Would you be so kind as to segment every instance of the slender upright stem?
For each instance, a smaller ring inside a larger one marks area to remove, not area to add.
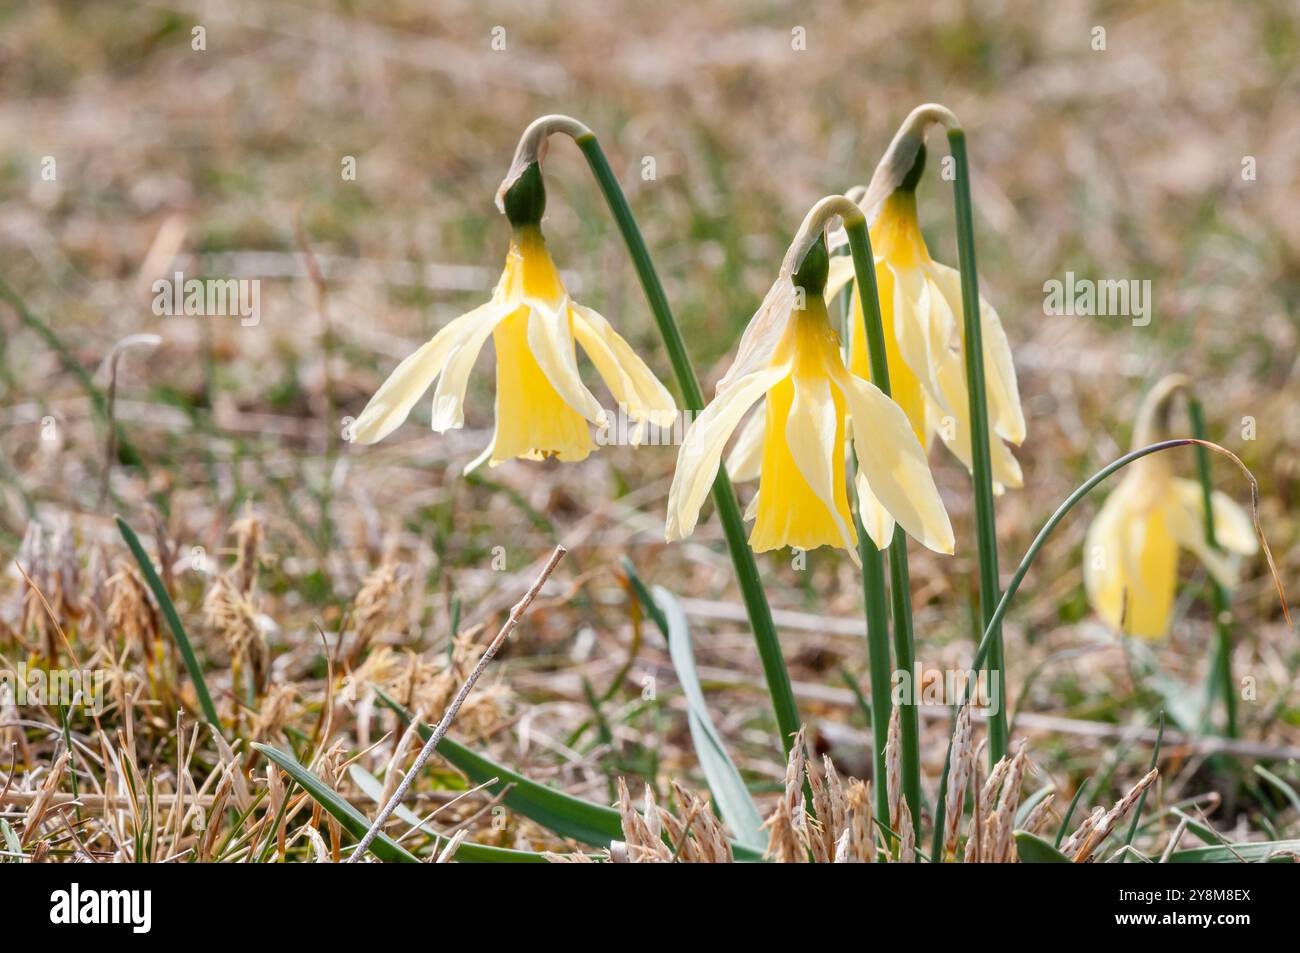
[[[915,675],[915,655],[906,536],[902,528],[896,527],[890,545],[889,561],[894,631],[894,650],[898,671],[905,673],[908,680],[900,711],[900,753],[903,793],[915,823],[920,824],[919,714]],[[845,224],[854,262],[855,276],[863,313],[872,381],[887,397],[891,392],[873,254],[865,219]],[[883,680],[887,693],[890,678],[881,679],[877,669],[877,657],[882,657],[888,666],[888,647],[882,651],[876,643],[887,637],[882,634],[887,621],[883,608],[873,609],[873,601],[884,595],[884,587],[880,558],[877,550],[873,561],[863,557],[864,596],[867,606],[869,654],[872,668],[873,726],[878,757],[883,758],[883,737],[887,729],[889,705],[886,697],[884,722],[880,718],[881,704],[877,697]],[[877,788],[882,787],[884,775],[877,762]],[[864,535],[859,527],[860,552],[863,547]],[[865,548],[874,550],[874,544],[867,538]]]
[[[800,719],[771,612],[760,579],[758,568],[746,537],[741,511],[725,469],[720,468],[713,487],[713,496],[751,624],[770,693],[784,752],[788,755],[800,727]],[[682,337],[640,231],[623,192],[594,134],[586,133],[576,138],[625,242],[669,356],[686,409],[698,413],[706,404]]]
[[[866,620],[870,693],[871,724],[873,736],[873,778],[882,779],[886,776],[885,748],[888,740],[888,723],[891,712],[891,655],[889,639],[889,603],[885,583],[883,556],[867,533],[859,509],[855,506],[853,516],[862,571],[864,610]],[[845,339],[851,335],[851,324],[856,318],[854,292],[843,296],[843,323]],[[885,784],[875,784],[876,816],[888,817],[888,790]],[[855,451],[851,451],[852,472],[856,473],[859,468]]]
[[[1212,684],[1207,694],[1207,719],[1216,686],[1221,695],[1225,706],[1224,734],[1228,737],[1237,738],[1237,702],[1231,663],[1232,636],[1230,626],[1230,600],[1226,588],[1212,576],[1211,584],[1216,626],[1216,647],[1211,666],[1211,677],[1217,685]],[[1203,500],[1206,542],[1211,549],[1219,549],[1213,520],[1212,493],[1209,453],[1203,445],[1196,445],[1197,469]],[[1192,396],[1187,403],[1194,438],[1206,440],[1203,411],[1199,400]]]
[[[885,587],[884,560],[881,552],[866,532],[859,511],[855,509],[854,514],[862,572],[863,597],[866,618],[873,742],[873,761],[875,785],[876,815],[882,818],[889,818],[888,790],[884,780],[886,776],[885,753],[891,709],[891,658],[889,640],[888,594]]]
[[[979,561],[981,618],[987,628],[992,624],[1000,591],[990,453],[987,401],[969,169],[964,130],[951,128],[948,133],[955,174],[954,188],[956,227],[964,325],[964,349],[969,405],[971,451]],[[989,764],[994,764],[1007,753],[1008,732],[1005,699],[1004,655],[1000,621],[991,627],[992,640],[988,655],[991,697],[999,700],[998,709],[989,720]]]

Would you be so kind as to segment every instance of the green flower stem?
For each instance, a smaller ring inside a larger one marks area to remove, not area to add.
[[[1224,734],[1231,738],[1237,737],[1237,716],[1236,695],[1231,663],[1232,636],[1230,626],[1230,599],[1226,588],[1212,577],[1211,583],[1217,635],[1215,653],[1211,667],[1211,688],[1207,695],[1207,719],[1216,681],[1225,706]],[[1212,490],[1209,454],[1206,447],[1197,444],[1196,451],[1197,470],[1203,498],[1206,542],[1211,549],[1219,549],[1212,516]],[[1187,404],[1194,438],[1206,440],[1203,410],[1198,399],[1191,397]]]
[[[763,667],[785,754],[789,753],[801,725],[789,675],[782,656],[781,647],[753,553],[749,547],[737,498],[724,468],[720,467],[713,486],[715,505],[735,569]],[[705,407],[705,401],[680,332],[638,226],[624,194],[594,134],[585,133],[575,139],[585,157],[623,237],[669,355],[686,408],[697,413]]]
[[[991,650],[1003,618],[1029,569],[1051,532],[1084,497],[1115,472],[1150,454],[1178,447],[1193,445],[1201,446],[1196,439],[1178,438],[1160,442],[1134,450],[1104,467],[1073,491],[1049,518],[1034,539],[992,613],[971,664],[971,670],[977,670],[983,665]],[[951,767],[952,745],[950,738],[935,807],[934,843],[943,844],[946,792],[946,781]],[[973,679],[967,682],[962,705],[970,701],[977,681]]]
[[[858,537],[858,550],[862,566],[863,597],[866,618],[872,721],[876,816],[887,819],[889,815],[888,790],[883,780],[886,776],[885,749],[891,712],[891,657],[889,641],[888,595],[885,588],[884,559],[881,552],[867,534],[859,512],[854,510],[855,527]]]
[[[898,670],[908,674],[909,684],[900,708],[900,753],[902,789],[915,825],[920,825],[920,780],[919,715],[915,676],[915,653],[906,534],[896,526],[889,550],[890,584],[894,630],[894,649]],[[883,739],[887,734],[890,683],[888,646],[881,647],[888,623],[883,607],[884,581],[879,553],[864,533],[858,518],[859,550],[874,550],[874,559],[862,558],[864,594],[868,624],[868,641],[871,670],[874,738],[877,761],[876,783],[878,800],[883,783]],[[872,381],[887,397],[891,393],[873,255],[865,219],[844,223],[854,261],[856,283],[863,310]],[[888,817],[887,802],[882,817]]]
[[[982,620],[993,637],[988,653],[988,672],[993,683],[989,690],[1000,700],[999,709],[990,720],[988,728],[990,765],[994,764],[1006,754],[1008,742],[1003,644],[1000,620],[995,611],[1000,592],[990,454],[987,402],[969,170],[964,130],[951,128],[948,134],[955,170],[954,194],[958,252],[964,323],[964,348],[971,428],[972,460],[980,578],[980,603]]]

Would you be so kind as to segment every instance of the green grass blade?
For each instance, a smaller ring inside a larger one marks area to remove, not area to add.
[[[1237,698],[1231,664],[1232,634],[1230,622],[1230,597],[1227,589],[1216,579],[1210,579],[1216,624],[1215,654],[1211,668],[1211,675],[1217,683],[1206,692],[1205,720],[1208,725],[1215,690],[1224,701],[1225,711],[1224,735],[1231,738],[1237,737]],[[1213,518],[1211,477],[1209,451],[1205,446],[1197,445],[1195,449],[1198,479],[1201,489],[1207,545],[1214,550],[1219,550]],[[1204,418],[1200,401],[1193,396],[1188,402],[1188,410],[1191,421],[1193,436],[1201,440],[1206,440]]]
[[[135,533],[121,516],[116,515],[115,519],[120,532],[135,558],[143,576],[173,634],[192,682],[205,719],[220,733],[221,724],[196,655],[173,603]]]
[[[1073,862],[1050,843],[1027,831],[1016,831],[1014,834],[1019,858],[1022,863],[1071,863]]]
[[[663,587],[656,586],[653,590],[654,598],[665,616],[670,657],[688,704],[688,722],[696,754],[720,813],[739,843],[759,851],[766,850],[768,839],[762,829],[762,819],[738,770],[730,758],[713,722],[696,672],[690,630],[685,614],[675,596]]]
[[[298,762],[293,756],[268,745],[254,742],[252,747],[282,769],[351,834],[358,839],[365,835],[370,826],[366,817],[331,788],[321,779]],[[370,849],[378,857],[386,862],[419,863],[419,859],[381,832],[373,842]]]
[[[436,749],[447,761],[467,775],[475,785],[497,780],[486,789],[496,794],[509,787],[501,802],[513,810],[562,835],[592,846],[607,847],[611,841],[623,839],[620,816],[616,810],[580,799],[537,783],[444,737]],[[381,702],[395,712],[404,724],[410,724],[410,714],[399,704],[381,691],[376,690]],[[733,843],[733,854],[737,860],[748,861],[761,860],[761,852]],[[418,729],[422,738],[427,738],[431,729],[423,723]]]
[[[1167,863],[1253,863],[1264,862],[1273,854],[1280,854],[1270,862],[1293,863],[1300,854],[1300,840],[1278,841],[1229,844],[1177,851],[1169,856]]]
[[[502,804],[561,835],[592,846],[607,847],[611,841],[623,839],[620,816],[616,810],[579,799],[535,782],[470,750],[444,736],[437,748],[437,753],[466,775],[472,784],[480,785],[492,782],[487,789],[495,795],[505,791]],[[399,704],[381,692],[379,696],[382,702],[397,714],[404,724],[410,724],[410,714]],[[422,724],[418,729],[422,739],[427,739],[432,729]]]
[[[457,862],[484,863],[546,863],[546,858],[540,853],[502,848],[468,842],[462,842],[454,856]],[[382,806],[383,783],[355,762],[349,769],[349,775],[368,798]],[[437,851],[445,846],[446,838],[434,830],[412,811],[400,804],[393,814],[410,825],[438,839]],[[594,855],[592,859],[600,859]]]
[[[1023,800],[1017,809],[1014,820],[1014,824],[1019,825],[1024,823],[1032,812],[1034,808],[1055,791],[1054,785],[1049,783],[1038,789],[1027,798]]]
[[[1125,847],[1130,847],[1137,833],[1140,818],[1146,798],[1147,790],[1143,790],[1133,810],[1132,818],[1125,842]],[[1164,711],[1159,714],[1159,722],[1157,734],[1150,763],[1148,767],[1148,773],[1157,767],[1162,743],[1165,724]]]
[[[1300,815],[1300,796],[1295,789],[1283,779],[1271,771],[1258,764],[1253,767],[1253,772],[1266,781],[1284,795],[1296,811]]]

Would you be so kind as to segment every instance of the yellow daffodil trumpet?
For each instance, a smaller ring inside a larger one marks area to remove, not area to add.
[[[851,435],[859,466],[856,483],[860,497],[875,501],[880,518],[866,524],[875,546],[885,548],[893,537],[894,520],[929,548],[951,554],[954,536],[922,449],[903,412],[874,385],[851,373],[845,364],[822,297],[830,266],[823,231],[834,215],[862,215],[849,201],[839,196],[819,203],[808,215],[785,258],[778,277],[742,336],[735,362],[718,385],[715,397],[686,433],[669,496],[666,536],[673,541],[693,532],[700,509],[717,472],[725,445],[750,407],[766,397],[761,431],[754,441],[760,487],[747,515],[755,520],[749,543],[756,552],[788,546],[809,549],[827,545],[847,549],[856,563],[856,535],[848,505],[845,474],[846,438]]]
[[[540,227],[546,200],[540,164],[551,131],[580,135],[587,127],[564,117],[544,117],[527,128],[496,201],[512,226],[513,233],[503,274],[487,303],[451,321],[421,348],[401,362],[368,403],[353,427],[352,438],[359,443],[375,443],[402,424],[419,398],[435,383],[431,427],[439,433],[464,426],[464,399],[471,370],[489,336],[496,351],[496,430],[490,445],[466,469],[466,473],[486,461],[493,467],[513,457],[582,461],[595,448],[588,424],[607,425],[607,415],[580,377],[575,348],[580,344],[617,402],[637,425],[629,434],[633,444],[642,440],[646,421],[660,428],[672,427],[677,411],[672,397],[639,356],[602,315],[571,300],[549,252]]]
[[[925,132],[934,123],[956,128],[956,118],[942,106],[930,104],[916,108],[899,131],[867,188],[851,189],[870,221],[892,397],[903,409],[926,450],[936,433],[969,470],[973,466],[960,273],[931,259],[918,222],[915,190],[926,163]],[[996,310],[980,297],[980,320],[990,429],[989,444],[995,490],[1024,484],[1020,466],[1006,444],[1020,445],[1025,437],[1025,425],[1010,347]],[[871,378],[861,310],[851,259],[835,257],[825,291],[828,301],[853,282],[851,331],[849,337],[850,371],[864,378]],[[843,235],[835,236],[833,246],[843,244]]]
[[[1152,454],[1132,464],[1116,489],[1108,496],[1087,532],[1084,555],[1084,582],[1089,601],[1105,622],[1118,631],[1147,638],[1159,638],[1168,631],[1176,586],[1179,549],[1190,549],[1219,583],[1229,588],[1236,580],[1238,557],[1254,554],[1259,546],[1250,516],[1235,502],[1220,490],[1211,493],[1211,511],[1216,541],[1223,552],[1210,547],[1206,538],[1203,488],[1195,481],[1176,477],[1165,454]],[[1133,449],[1151,444],[1166,430],[1174,396],[1190,387],[1187,377],[1173,374],[1159,382],[1145,398],[1139,410],[1133,437]]]

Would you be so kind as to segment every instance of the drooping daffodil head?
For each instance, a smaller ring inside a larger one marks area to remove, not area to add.
[[[1169,628],[1177,581],[1178,555],[1183,548],[1193,553],[1219,583],[1229,588],[1236,580],[1240,557],[1254,554],[1259,546],[1252,521],[1243,508],[1220,490],[1211,492],[1210,506],[1217,549],[1207,542],[1204,493],[1198,481],[1177,477],[1167,454],[1157,452],[1130,464],[1116,489],[1106,499],[1087,532],[1084,551],[1084,584],[1090,604],[1108,625],[1127,634],[1149,638],[1161,638]],[[1133,449],[1154,443],[1165,429],[1172,398],[1189,384],[1186,378],[1176,374],[1159,382],[1142,402],[1134,432]]]
[[[714,481],[727,442],[751,406],[766,399],[749,451],[757,463],[759,488],[745,515],[754,521],[749,543],[756,552],[788,546],[807,550],[826,545],[847,549],[855,561],[857,540],[846,489],[846,437],[851,437],[858,464],[856,487],[860,497],[872,500],[867,531],[878,547],[884,548],[892,538],[895,522],[928,547],[947,554],[953,551],[953,534],[922,449],[903,411],[874,385],[848,371],[823,298],[829,263],[823,231],[826,218],[820,202],[796,236],[778,277],[742,337],[734,364],[718,385],[715,398],[694,421],[684,439],[668,501],[667,539],[682,539],[694,530],[700,509]]]
[[[926,163],[925,132],[931,124],[956,122],[944,108],[928,104],[914,111],[900,129],[859,202],[869,219],[891,391],[927,450],[935,434],[968,469],[972,468],[971,436],[960,272],[932,259],[918,222],[916,190]],[[1022,444],[1026,431],[1010,345],[996,310],[981,295],[980,320],[989,423],[992,473],[996,491],[1024,484],[1021,469],[1009,446]],[[835,257],[826,289],[828,300],[853,283],[849,347],[851,371],[870,380],[862,308],[849,257]],[[833,240],[834,247],[845,241],[841,234]]]
[[[508,177],[497,200],[513,229],[503,273],[487,303],[447,323],[434,337],[400,363],[374,395],[352,427],[354,441],[371,444],[390,434],[406,419],[416,402],[433,385],[432,428],[439,433],[464,426],[464,406],[470,373],[490,336],[496,355],[496,429],[491,443],[466,471],[486,461],[493,467],[511,458],[584,460],[595,448],[589,425],[607,426],[609,416],[580,377],[576,351],[579,344],[634,427],[629,431],[631,443],[641,441],[647,423],[670,429],[677,415],[673,398],[633,348],[600,314],[571,300],[540,229],[546,199],[540,164],[546,136],[531,143],[532,154],[526,153],[527,133]]]

